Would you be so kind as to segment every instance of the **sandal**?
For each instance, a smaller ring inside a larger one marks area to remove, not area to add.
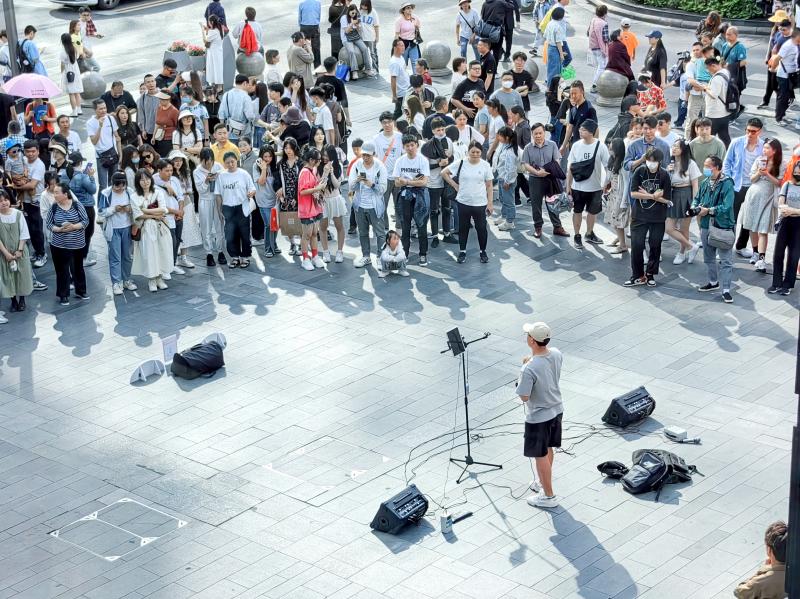
[[[250,263],[250,260],[248,259],[242,259],[239,263],[239,268],[245,268],[249,267]]]
[[[610,251],[609,250],[609,254],[621,254],[629,252],[627,247],[616,247],[616,248]]]
[[[232,258],[229,263],[229,267],[230,269],[234,269],[238,267],[239,266],[239,262],[238,258]]]
[[[618,239],[614,239],[614,240],[606,244],[606,245],[610,247],[614,247],[618,246],[619,242],[619,240]]]

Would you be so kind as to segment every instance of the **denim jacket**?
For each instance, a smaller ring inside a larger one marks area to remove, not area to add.
[[[97,191],[97,186],[93,177],[89,177],[85,172],[76,172],[69,183],[69,187],[81,204],[85,207],[95,207],[95,202],[94,197]]]
[[[733,215],[734,193],[733,179],[723,173],[715,188],[711,190],[710,177],[706,177],[702,181],[697,195],[692,202],[692,207],[709,207],[709,214],[701,218],[700,227],[707,230],[710,226],[710,222],[712,215],[716,226],[723,229],[731,229],[735,227],[735,223]]]
[[[749,178],[749,173],[744,173],[744,163],[747,143],[745,135],[734,139],[731,143],[726,153],[723,163],[723,173],[727,176],[732,178],[735,192],[739,192],[743,186],[745,177],[748,177],[747,186],[750,185]],[[763,151],[764,140],[759,137],[756,148],[756,152],[757,156],[761,156]]]

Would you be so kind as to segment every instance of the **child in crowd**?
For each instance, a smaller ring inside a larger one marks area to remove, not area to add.
[[[386,235],[386,241],[380,256],[382,269],[378,272],[379,277],[383,278],[394,272],[404,277],[410,276],[406,268],[407,260],[405,253],[400,242],[400,235],[394,230],[389,230]]]
[[[630,30],[631,24],[630,20],[626,18],[623,18],[620,23],[621,31],[619,38],[625,46],[626,48],[632,63],[634,62],[636,54],[636,49],[639,45],[639,41],[636,35]]]

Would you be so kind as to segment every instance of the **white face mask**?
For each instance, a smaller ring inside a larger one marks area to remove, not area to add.
[[[502,81],[502,87],[505,89],[511,89],[513,86],[513,81]]]
[[[656,161],[646,161],[646,165],[648,169],[652,172],[654,172],[658,169],[659,165],[660,164]]]
[[[441,139],[440,140],[445,138],[446,136],[447,135],[443,133],[441,134],[436,134],[433,136],[437,139]]]

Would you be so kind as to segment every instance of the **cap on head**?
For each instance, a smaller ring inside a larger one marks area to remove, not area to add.
[[[523,331],[537,342],[542,343],[551,338],[551,329],[546,323],[539,321],[532,323],[527,323],[523,325]]]
[[[629,19],[625,18],[622,18],[620,22],[620,26],[623,28],[627,28],[631,26],[631,22]]]
[[[370,142],[365,142],[362,146],[361,151],[362,155],[367,155],[374,156],[376,151],[375,145]]]
[[[69,161],[74,165],[79,165],[83,163],[84,162],[84,158],[80,152],[76,151],[69,155]]]
[[[662,32],[658,30],[653,30],[646,34],[646,38],[650,38],[661,39],[663,36]]]

